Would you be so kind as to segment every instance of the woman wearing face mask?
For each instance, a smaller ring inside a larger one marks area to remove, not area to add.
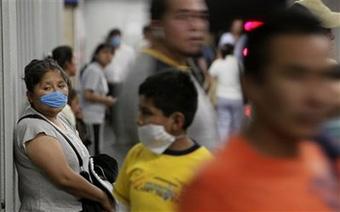
[[[197,91],[189,75],[177,70],[171,70],[154,75],[145,80],[139,88],[139,105],[138,134],[141,142],[133,147],[129,152],[120,171],[117,179],[115,185],[114,193],[118,200],[132,211],[175,211],[178,196],[182,188],[191,178],[199,167],[206,161],[212,157],[208,150],[197,143],[186,135],[186,130],[191,124],[197,108]]]
[[[25,67],[25,76],[24,78],[27,89],[27,97],[30,104],[26,109],[23,115],[19,120],[15,132],[15,136],[16,140],[14,145],[15,155],[15,163],[18,171],[19,179],[19,194],[21,202],[20,212],[37,211],[50,211],[57,212],[72,211],[77,212],[82,209],[80,198],[86,198],[99,202],[105,211],[113,211],[113,205],[108,196],[100,189],[91,184],[79,174],[80,170],[78,159],[74,150],[72,149],[71,144],[75,147],[83,161],[85,170],[88,168],[89,153],[74,130],[60,113],[67,102],[68,90],[67,82],[68,78],[60,67],[51,59],[33,60]],[[70,145],[63,136],[66,136],[71,143]]]
[[[81,89],[82,87],[81,96],[81,103],[83,114],[83,119],[86,124],[89,125],[92,136],[92,140],[94,141],[94,153],[99,155],[100,151],[100,141],[102,138],[103,130],[103,126],[105,118],[105,112],[107,107],[112,107],[116,99],[108,95],[108,88],[107,81],[104,74],[105,69],[107,65],[111,62],[114,50],[110,44],[99,44],[94,53],[90,64],[81,72],[80,77]]]

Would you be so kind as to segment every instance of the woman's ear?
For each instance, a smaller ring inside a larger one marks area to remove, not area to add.
[[[28,91],[26,91],[26,95],[28,100],[30,104],[33,102],[33,96],[32,92]]]
[[[183,131],[184,129],[183,130],[185,123],[185,119],[184,114],[179,112],[176,112],[172,114],[171,117],[173,121],[171,127],[171,131],[174,133],[178,133]]]

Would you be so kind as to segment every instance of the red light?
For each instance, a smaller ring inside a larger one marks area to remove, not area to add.
[[[242,52],[242,53],[245,58],[248,54],[248,48],[244,48]]]
[[[247,31],[248,32],[253,30],[263,25],[264,23],[260,21],[247,21],[244,23],[244,27],[245,31]]]

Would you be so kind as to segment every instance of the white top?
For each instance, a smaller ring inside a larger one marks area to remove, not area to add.
[[[46,175],[41,169],[32,163],[26,152],[26,143],[36,137],[37,134],[42,133],[55,138],[61,146],[67,162],[71,169],[77,173],[80,171],[79,163],[75,152],[61,134],[57,132],[55,128],[49,123],[43,120],[32,118],[27,118],[20,121],[17,125],[15,129],[14,158],[19,178],[19,195],[21,203],[20,212],[42,211],[65,212],[63,211],[75,212],[81,210],[81,203],[78,198],[70,194],[64,190],[56,186]],[[66,130],[60,129],[69,139],[75,147],[82,158],[85,170],[88,170],[89,153],[80,139],[76,130],[71,127],[61,114],[58,114],[57,118],[64,126]],[[38,114],[43,117],[45,117],[29,106],[25,111],[23,116],[30,114]]]
[[[128,73],[131,64],[134,62],[135,58],[135,52],[132,47],[129,46],[125,44],[121,44],[119,48],[117,49],[116,50],[111,62],[107,67],[105,73],[106,78],[108,82],[113,83],[120,83],[124,81]]]
[[[84,95],[85,90],[92,90],[96,95],[106,96],[108,92],[108,88],[107,81],[105,77],[103,69],[98,63],[94,62],[89,64],[82,74],[80,78],[81,88],[81,95],[80,102],[82,107],[83,119],[85,123],[90,124],[99,124],[104,123],[105,113],[106,107],[103,103],[91,102],[85,100]]]
[[[238,100],[242,99],[242,95],[240,83],[240,68],[239,64],[237,60],[234,56],[230,55],[229,55],[224,59],[218,59],[214,61],[209,69],[209,71],[212,76],[217,78],[217,97],[225,98],[229,99]]]

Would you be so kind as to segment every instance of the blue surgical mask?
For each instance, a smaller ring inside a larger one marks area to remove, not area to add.
[[[121,42],[121,38],[119,36],[115,36],[111,38],[111,44],[114,46],[112,47],[116,47],[120,46]]]
[[[40,98],[41,103],[53,108],[62,108],[67,104],[68,98],[66,95],[61,92],[57,91],[55,91],[42,96]]]

